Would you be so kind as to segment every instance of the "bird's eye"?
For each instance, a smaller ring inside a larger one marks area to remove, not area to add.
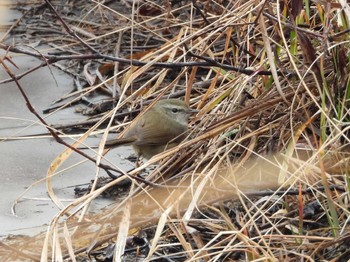
[[[176,108],[172,108],[172,112],[175,113],[177,113],[179,110]]]

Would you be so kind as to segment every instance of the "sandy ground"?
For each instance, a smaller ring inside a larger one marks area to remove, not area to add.
[[[51,163],[65,148],[49,137],[40,139],[36,138],[13,140],[14,137],[47,133],[46,129],[39,124],[37,119],[27,108],[24,100],[15,84],[10,83],[0,85],[0,175],[1,179],[0,188],[0,236],[4,237],[10,234],[27,234],[31,235],[46,229],[46,226],[59,210],[48,197],[45,181],[37,182],[44,179]],[[61,124],[74,122],[86,118],[80,114],[74,112],[74,108],[65,109],[49,116],[42,114],[42,110],[48,108],[52,103],[63,95],[73,90],[73,80],[66,74],[51,66],[36,71],[21,79],[20,82],[35,109],[44,117],[49,124]],[[74,186],[89,183],[95,176],[95,167],[93,163],[85,163],[60,174],[54,178],[54,190],[64,204],[68,204],[75,199],[74,192]],[[33,58],[14,54],[13,59],[19,69],[9,65],[15,74],[23,72],[41,62]],[[127,170],[133,166],[123,158],[133,151],[129,148],[120,148],[110,153],[106,158],[121,165]],[[68,167],[77,163],[83,159],[74,153],[63,167]],[[7,12],[7,23],[20,15],[13,10]],[[94,203],[94,208],[99,208],[109,203],[104,200],[99,200]],[[9,79],[7,73],[0,66],[0,80]],[[89,143],[97,145],[100,138],[89,138]],[[14,215],[11,209],[15,201],[19,201]],[[28,187],[31,187],[25,194],[21,196]],[[5,53],[1,50],[0,55]]]
[[[11,140],[0,142],[0,164],[2,167],[0,171],[2,182],[0,186],[1,197],[0,204],[0,223],[7,226],[2,226],[0,230],[0,235],[23,233],[21,229],[40,225],[48,222],[46,211],[50,211],[51,216],[58,211],[50,201],[37,201],[33,198],[43,199],[48,197],[45,192],[45,184],[41,183],[26,194],[25,198],[32,198],[33,200],[22,200],[17,207],[17,216],[11,215],[11,207],[13,203],[27,187],[36,181],[44,177],[51,161],[63,147],[55,143],[50,139],[30,139],[28,140]],[[46,132],[44,128],[37,124],[34,115],[29,112],[25,105],[24,101],[15,85],[13,83],[1,85],[0,122],[0,134],[1,138],[10,138],[14,136],[20,136]],[[36,109],[39,113],[44,105],[48,106],[60,93],[62,94],[71,90],[72,82],[54,69],[53,69],[59,79],[59,87],[55,86],[55,82],[49,72],[47,68],[38,71],[24,78],[20,81]],[[20,70],[15,71],[23,71],[27,69],[36,62],[32,58],[20,56],[13,58]],[[1,70],[0,79],[4,79],[8,78],[5,72]],[[55,115],[53,118],[63,118],[64,116]],[[47,121],[51,122],[50,117]]]
[[[10,139],[19,136],[47,133],[46,129],[37,123],[35,116],[29,112],[22,97],[14,83],[0,85],[1,98],[0,109],[0,166],[0,176],[2,180],[0,184],[0,191],[1,195],[0,202],[0,235],[5,236],[9,234],[33,234],[45,229],[46,225],[59,210],[48,197],[45,181],[35,184],[20,200],[16,207],[16,215],[12,215],[11,208],[13,204],[28,187],[45,177],[50,164],[58,154],[64,150],[64,146],[60,145],[51,138],[38,139],[34,138],[28,139],[12,140]],[[52,102],[73,89],[73,82],[69,76],[52,67],[50,72],[48,68],[42,68],[19,81],[27,93],[32,104],[41,115],[43,109],[49,107]],[[74,200],[74,185],[89,183],[95,176],[95,167],[93,163],[85,163],[56,176],[54,180],[54,186],[55,192],[60,198],[63,203],[67,204]],[[86,117],[74,112],[74,107],[59,112],[46,118],[47,122],[51,124],[57,124],[70,123]],[[131,165],[122,155],[128,155],[133,151],[129,148],[119,148],[110,153],[107,157],[110,161],[119,163],[129,169]],[[28,57],[21,56],[13,58],[20,70],[15,71],[23,71],[40,62]],[[74,153],[63,167],[68,167],[84,159]],[[103,200],[99,200],[95,203],[95,207],[103,207],[107,202]],[[90,138],[89,144],[98,144],[99,138]],[[6,73],[1,70],[0,79],[7,79]],[[1,141],[5,138],[9,139],[5,141]]]

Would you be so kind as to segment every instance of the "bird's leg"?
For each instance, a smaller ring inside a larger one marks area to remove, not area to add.
[[[142,160],[139,159],[141,159],[140,155],[137,155],[136,163],[135,168],[138,168],[141,164]]]

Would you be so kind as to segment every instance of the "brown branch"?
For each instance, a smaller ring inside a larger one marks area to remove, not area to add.
[[[191,56],[199,59],[204,60],[211,66],[215,66],[223,69],[227,69],[231,70],[235,72],[242,73],[248,75],[253,75],[251,74],[260,75],[272,75],[271,71],[265,70],[253,70],[242,68],[232,66],[220,63],[216,61],[211,58],[198,55],[195,54],[188,50],[187,49],[187,53]],[[276,73],[280,76],[291,75],[289,76],[295,75],[295,73],[289,72],[283,72],[279,71]]]
[[[98,59],[102,59],[108,61],[113,61],[121,63],[126,64],[137,66],[143,66],[148,64],[150,62],[146,62],[130,59],[128,59],[99,54],[70,55],[59,56],[53,55],[38,54],[25,50],[20,49],[16,47],[10,46],[5,45],[0,43],[0,48],[16,53],[20,53],[32,56],[41,59],[45,58],[46,60],[41,64],[21,74],[16,76],[18,80],[37,69],[51,64],[63,60],[77,60]],[[210,58],[196,55],[190,52],[189,55],[205,61],[206,62],[179,62],[175,63],[161,62],[157,62],[152,64],[153,67],[157,67],[173,69],[187,67],[210,67],[215,66],[223,69],[241,73],[248,75],[256,74],[257,75],[269,75],[273,74],[270,71],[264,70],[257,71],[233,66],[227,64],[223,64],[214,60]],[[14,80],[12,79],[6,79],[0,82],[0,84],[7,83]],[[292,72],[278,72],[279,75],[290,74]]]

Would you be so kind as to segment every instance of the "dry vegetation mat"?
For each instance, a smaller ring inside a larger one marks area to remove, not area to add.
[[[11,53],[22,53],[38,58],[38,66],[20,75],[14,75],[8,70],[9,78],[0,82],[15,81],[20,89],[21,78],[43,66],[55,66],[74,77],[75,90],[43,112],[35,112],[39,118],[44,113],[53,113],[73,106],[86,116],[86,121],[66,123],[48,123],[50,134],[63,144],[58,135],[78,134],[52,162],[45,181],[51,198],[61,210],[51,221],[46,232],[31,238],[7,238],[1,244],[0,256],[2,261],[26,260],[57,261],[69,260],[130,261],[256,261],[347,261],[350,257],[348,224],[349,216],[349,147],[350,137],[349,38],[350,6],[344,1],[227,1],[223,0],[211,1],[135,1],[121,0],[117,1],[33,1],[25,6],[23,16],[8,32],[12,43],[2,42],[1,47],[9,52],[2,59],[4,68],[11,59]],[[120,170],[118,163],[106,163],[104,146],[108,132],[123,132],[138,113],[157,99],[178,98],[186,101],[197,113],[190,123],[190,132],[183,143],[141,164],[138,168],[99,188],[92,184],[90,191],[69,205],[62,203],[53,191],[51,177],[56,175],[62,163],[76,152],[96,163],[96,177]],[[127,192],[113,204],[94,214],[89,213],[89,205],[105,191],[129,177],[133,181]],[[100,146],[92,157],[79,149],[91,134],[102,134]],[[155,163],[155,169],[146,169]]]

